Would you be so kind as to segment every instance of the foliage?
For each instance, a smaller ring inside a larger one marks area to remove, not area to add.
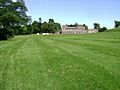
[[[27,33],[25,34],[32,34],[33,33],[32,26],[30,25],[25,26],[27,27]]]
[[[120,21],[116,21],[115,19],[114,23],[115,21],[115,27],[119,27],[120,25]]]
[[[94,29],[98,29],[99,32],[103,32],[107,30],[107,29],[108,28],[104,27],[101,28],[99,23],[94,23],[93,26],[94,24]]]
[[[42,24],[42,20],[43,19],[39,18],[38,26],[40,34],[42,32],[41,28]]]
[[[99,29],[99,32],[103,32],[107,30],[107,28],[105,27],[103,27]]]
[[[38,25],[40,24],[36,21],[35,20],[32,24],[32,29],[34,34],[39,33],[40,33],[40,30]]]
[[[75,26],[78,26],[78,23],[76,21]]]
[[[67,25],[69,27],[77,27],[78,25],[78,23],[73,24]]]
[[[53,19],[49,19],[49,23],[55,23]]]
[[[100,29],[100,25],[101,24],[97,23],[92,24],[94,25],[94,29]]]
[[[88,30],[88,26],[84,24],[83,25],[85,28],[85,30]]]
[[[48,29],[49,29],[48,24],[47,22],[44,22],[41,27],[42,33],[48,33],[49,32]]]
[[[6,39],[10,38],[14,36],[14,30],[10,28],[9,29],[7,28],[1,28],[0,31],[0,40],[8,40]]]
[[[17,35],[22,35],[23,33],[23,28],[20,26],[15,26],[13,27],[14,31],[14,34]]]
[[[1,31],[0,29],[1,33],[7,34],[5,35],[9,37],[7,38],[11,37],[11,32],[13,37],[14,32],[13,28],[19,26],[27,24],[28,20],[28,17],[25,12],[27,11],[27,7],[25,5],[24,0],[17,0],[17,2],[13,2],[12,0],[0,0],[0,27]],[[3,31],[4,30],[6,31]]]
[[[58,31],[60,31],[61,27],[59,23],[54,22],[54,19],[49,19],[49,21],[47,22],[42,23],[41,18],[39,18],[39,22],[35,21],[32,23],[32,27],[33,33],[54,33]]]
[[[61,27],[60,23],[55,23],[56,32],[60,32],[61,31]]]
[[[78,25],[78,23],[73,24],[67,25],[69,27],[77,27]],[[82,25],[84,26],[86,30],[88,30],[88,26],[84,24]]]

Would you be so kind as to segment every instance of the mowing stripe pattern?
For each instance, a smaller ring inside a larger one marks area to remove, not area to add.
[[[120,32],[106,32],[104,33],[97,34],[83,35],[61,35],[39,36],[33,35],[21,36],[17,36],[14,38],[10,40],[6,41],[0,41],[0,90],[120,90]]]

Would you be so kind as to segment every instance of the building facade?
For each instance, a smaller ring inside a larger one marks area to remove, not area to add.
[[[78,26],[71,27],[67,25],[64,25],[63,24],[62,29],[61,33],[64,34],[82,34],[93,33],[97,33],[98,31],[98,29],[86,29],[85,26],[81,25],[76,25]]]

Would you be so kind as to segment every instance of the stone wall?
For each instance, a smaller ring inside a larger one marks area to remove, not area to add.
[[[66,30],[62,31],[62,34],[86,34],[87,32],[87,30]]]

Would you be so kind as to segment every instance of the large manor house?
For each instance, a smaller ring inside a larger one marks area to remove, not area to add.
[[[84,25],[71,26],[67,25],[63,25],[62,28],[61,33],[64,34],[84,34],[93,33],[97,33],[98,31],[98,29],[86,29]]]

